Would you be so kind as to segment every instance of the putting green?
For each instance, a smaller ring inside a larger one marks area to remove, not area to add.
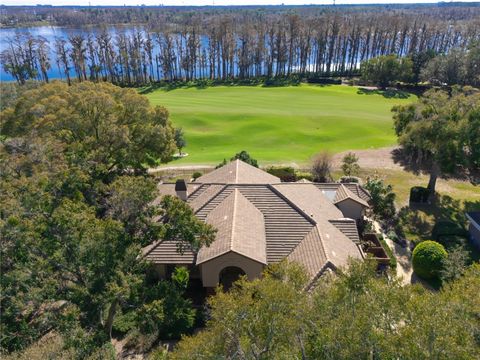
[[[188,145],[184,150],[189,156],[171,163],[180,165],[193,164],[216,164],[224,158],[229,158],[241,150],[246,150],[263,164],[274,163],[306,163],[312,155],[324,149],[336,152],[347,150],[374,148],[389,146],[397,142],[393,131],[391,109],[393,105],[415,101],[417,98],[413,95],[403,93],[390,97],[376,91],[366,93],[358,88],[338,85],[324,86],[303,84],[299,86],[281,87],[218,86],[204,89],[184,88],[168,91],[160,89],[146,94],[152,104],[165,106],[169,110],[171,119],[176,127],[183,127]]]

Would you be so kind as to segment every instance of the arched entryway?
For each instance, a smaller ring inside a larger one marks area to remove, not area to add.
[[[229,290],[232,286],[232,284],[242,276],[246,274],[245,273],[241,268],[233,266],[228,266],[221,270],[220,274],[219,275],[219,282],[223,287],[225,291]]]

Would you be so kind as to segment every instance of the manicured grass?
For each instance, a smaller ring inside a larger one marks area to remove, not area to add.
[[[384,179],[386,184],[391,184],[396,195],[396,203],[399,208],[408,205],[410,189],[415,186],[427,186],[429,178],[427,174],[416,174],[402,170],[384,169],[378,168],[376,169],[361,169],[360,176],[366,181],[367,177],[376,175]],[[436,191],[442,196],[448,196],[455,200],[462,202],[477,203],[480,212],[480,186],[476,186],[467,181],[452,179],[437,179]],[[340,170],[333,173],[337,178],[341,176]],[[470,209],[472,212],[474,209]]]
[[[215,164],[245,149],[263,164],[296,162],[300,164],[308,162],[312,155],[323,149],[327,149],[333,152],[355,149],[377,148],[395,144],[396,140],[392,126],[391,107],[396,104],[416,101],[416,96],[410,95],[406,98],[390,98],[391,94],[384,96],[380,93],[363,93],[356,87],[334,85],[324,86],[303,84],[299,86],[277,87],[247,86],[211,87],[205,89],[191,88],[183,88],[169,91],[158,89],[147,94],[152,104],[165,106],[170,112],[174,126],[183,126],[188,144],[185,150],[190,156],[169,164]]]

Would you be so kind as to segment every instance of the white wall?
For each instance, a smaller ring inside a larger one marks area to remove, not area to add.
[[[359,220],[363,218],[364,206],[355,201],[354,201],[350,199],[345,199],[345,200],[341,202],[336,204],[336,205],[343,214],[344,217],[349,218],[356,220]]]

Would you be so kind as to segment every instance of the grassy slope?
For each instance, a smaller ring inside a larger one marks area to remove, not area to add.
[[[215,164],[241,150],[246,150],[263,163],[286,163],[291,162],[304,163],[315,153],[322,149],[328,149],[335,152],[351,149],[361,149],[387,146],[395,143],[390,110],[394,104],[413,101],[417,98],[412,95],[407,99],[387,98],[378,94],[358,94],[358,88],[335,85],[329,86],[305,85],[290,87],[212,87],[204,89],[191,88],[168,91],[157,90],[147,95],[152,104],[165,106],[170,111],[172,120],[176,126],[182,126],[185,131],[188,145],[185,151],[189,153],[188,157],[170,164]]]

